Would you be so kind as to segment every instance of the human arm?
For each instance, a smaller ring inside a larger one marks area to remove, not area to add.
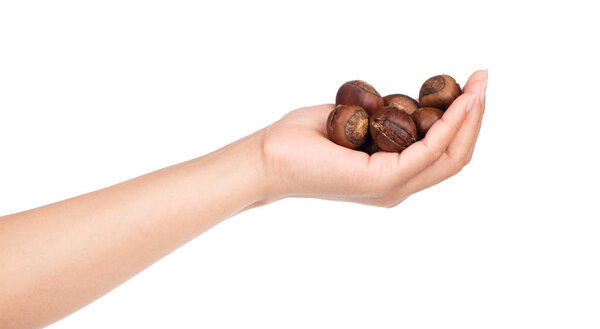
[[[0,328],[31,328],[43,326],[64,317],[101,296],[180,246],[223,220],[249,208],[290,196],[313,197],[350,201],[381,206],[393,206],[412,194],[456,173],[471,157],[482,115],[483,72],[474,74],[465,86],[465,95],[458,99],[422,141],[416,143],[400,154],[382,152],[369,156],[363,153],[343,148],[330,142],[325,135],[325,122],[332,105],[314,106],[293,111],[277,122],[258,132],[207,155],[97,191],[42,207],[0,218]],[[468,101],[472,101],[471,110],[466,112]]]
[[[261,132],[235,142],[208,155],[179,164],[97,191],[35,209],[0,218],[0,328],[35,328],[51,323],[73,312],[101,296],[183,244],[226,218],[264,201],[265,187],[260,153],[255,151],[260,149]]]

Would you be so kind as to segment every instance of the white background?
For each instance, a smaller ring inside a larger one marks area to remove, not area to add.
[[[489,68],[488,105],[474,159],[459,175],[411,197],[393,210],[345,203],[306,199],[289,199],[243,213],[210,230],[84,309],[53,325],[51,329],[86,328],[598,328],[600,324],[600,218],[598,208],[598,131],[600,82],[597,11],[579,1],[555,2],[365,1],[305,1],[300,2],[230,1],[0,1],[0,214],[13,213],[81,194],[210,152],[255,131],[298,107],[333,102],[338,86],[349,79],[364,79],[384,94],[400,92],[416,96],[422,81],[433,75],[447,72],[463,84],[475,69]]]

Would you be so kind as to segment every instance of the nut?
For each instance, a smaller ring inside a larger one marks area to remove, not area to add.
[[[421,107],[434,107],[445,111],[457,97],[461,95],[461,89],[455,79],[447,75],[437,75],[424,82],[420,90],[419,97],[419,102]]]
[[[355,149],[362,145],[365,141],[369,127],[369,116],[366,111],[359,106],[355,105],[337,105],[335,108],[329,115],[326,128],[329,139],[337,144],[348,148]]]
[[[385,107],[386,106],[393,106],[405,111],[407,114],[411,115],[418,110],[419,106],[418,102],[412,98],[406,95],[402,94],[391,94],[383,97]]]
[[[442,117],[444,112],[439,109],[431,107],[424,107],[413,113],[411,116],[416,126],[419,140],[424,138],[428,131],[434,123]]]
[[[336,96],[336,105],[357,105],[363,108],[369,115],[379,108],[384,106],[384,102],[381,96],[372,85],[360,80],[352,80],[354,81],[349,81],[343,84],[339,89]]]
[[[415,124],[409,115],[404,111],[392,106],[386,106],[374,112],[371,116],[369,122],[371,136],[379,149],[390,152],[401,152],[410,145],[416,141],[417,131]]]

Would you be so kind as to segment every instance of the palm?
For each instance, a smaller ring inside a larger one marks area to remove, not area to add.
[[[267,130],[267,139],[270,151],[268,160],[279,170],[284,171],[286,176],[293,175],[295,182],[303,181],[308,183],[296,194],[311,193],[331,193],[340,194],[353,193],[357,184],[367,180],[373,180],[377,177],[381,177],[380,171],[384,168],[380,160],[384,157],[397,157],[397,154],[387,153],[377,153],[370,158],[366,153],[341,147],[330,141],[327,137],[325,128],[327,117],[333,108],[333,105],[321,105],[312,107],[302,108],[289,113]],[[339,182],[349,182],[344,186],[339,186]],[[293,187],[298,190],[297,184]],[[320,183],[315,185],[315,181]]]

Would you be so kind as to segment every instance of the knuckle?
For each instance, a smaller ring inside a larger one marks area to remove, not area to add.
[[[469,156],[468,154],[465,154],[460,157],[460,161],[461,167],[462,167],[466,166],[469,162],[470,161]]]
[[[457,162],[453,162],[451,166],[451,171],[452,175],[456,175],[457,174],[462,170],[463,166],[462,164]]]
[[[389,197],[383,198],[379,200],[378,205],[379,206],[383,208],[393,208],[397,206],[404,201],[407,197],[407,196],[398,195],[396,192],[394,195],[390,195]]]
[[[389,203],[384,206],[384,208],[390,209],[395,207],[398,204],[394,202],[395,203]]]
[[[432,162],[438,159],[443,155],[444,151],[443,149],[437,146],[433,145],[430,144],[429,140],[425,139],[424,139],[420,142],[422,142],[425,148],[426,153],[430,158]]]
[[[396,200],[388,199],[384,200],[381,200],[378,206],[382,208],[386,208],[389,209],[395,207],[398,203]]]
[[[458,157],[449,153],[450,152],[445,152],[445,156],[448,163],[448,165],[449,171],[451,175],[455,175],[458,174],[466,163],[466,155],[465,155]]]
[[[430,154],[432,162],[433,162],[440,158],[444,153],[444,151],[439,148],[436,148],[431,150]]]
[[[465,157],[464,166],[468,165],[470,162],[472,158],[472,155],[469,155]]]

